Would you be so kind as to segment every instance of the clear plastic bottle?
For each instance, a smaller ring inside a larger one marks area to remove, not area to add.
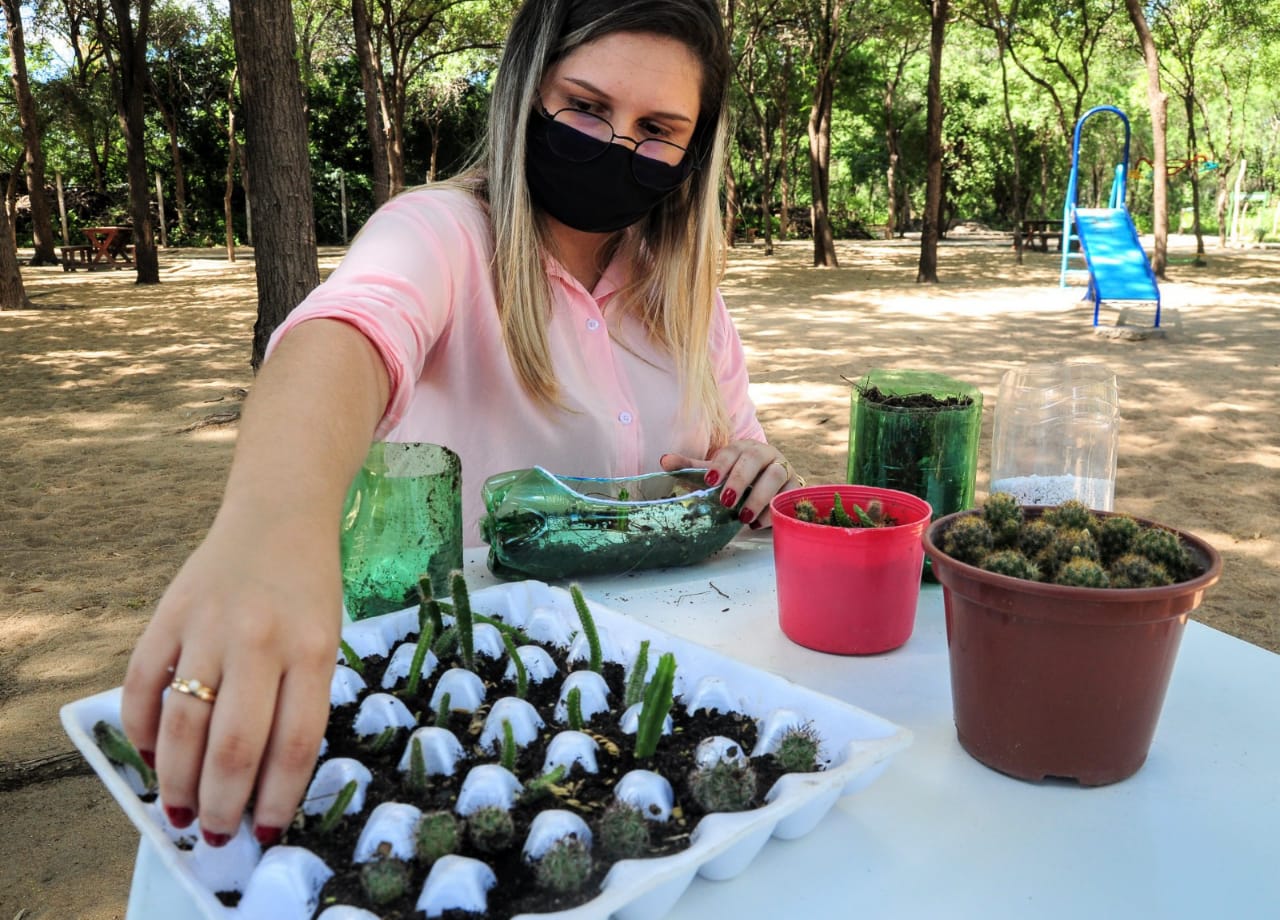
[[[1101,365],[1083,363],[1035,364],[1007,371],[1002,378],[995,407],[990,492],[1011,492],[1022,504],[1055,505],[1074,497],[1095,510],[1113,510],[1118,446],[1119,408],[1116,375]]]

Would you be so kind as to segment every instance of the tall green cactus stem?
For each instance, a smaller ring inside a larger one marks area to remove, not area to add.
[[[419,611],[419,631],[423,632],[428,621],[432,625],[434,634],[438,635],[443,632],[444,627],[440,605],[433,597],[433,590],[428,575],[422,575],[418,584],[421,601]]]
[[[419,860],[429,864],[444,856],[457,852],[461,833],[458,821],[453,814],[447,811],[437,811],[424,814],[417,825],[416,834],[416,854]]]
[[[435,718],[435,724],[440,727],[447,727],[451,713],[451,694],[445,691],[440,698]]]
[[[364,662],[351,646],[347,643],[345,639],[340,639],[338,644],[343,655],[346,666],[362,676],[364,675]]]
[[[845,528],[857,526],[857,522],[847,512],[843,506],[841,495],[837,492],[834,497],[834,501],[829,520],[831,525]]]
[[[648,668],[648,653],[650,645],[650,640],[642,640],[631,670],[625,689],[624,709],[643,701]]]
[[[421,670],[427,654],[430,650],[434,627],[428,620],[422,627],[411,663],[405,690],[406,695],[412,696],[417,694],[421,679]]]
[[[512,637],[503,631],[501,635],[503,643],[516,672],[516,681],[517,685],[516,692],[517,697],[522,699],[527,696],[528,686],[528,676],[527,669],[519,654]]]
[[[663,725],[672,705],[676,662],[672,653],[664,653],[660,659],[653,678],[646,689],[636,734],[635,753],[636,760],[645,760],[653,756],[660,738]]]
[[[579,586],[573,583],[570,587],[570,593],[589,647],[589,666],[590,670],[600,673],[602,669],[602,651],[598,633],[594,619]]]
[[[416,737],[411,738],[409,771],[407,781],[408,788],[418,795],[422,795],[426,792],[428,784],[425,761],[420,738]]]
[[[567,717],[569,726],[571,730],[579,731],[583,728],[584,722],[581,706],[581,692],[579,688],[575,687],[570,689],[566,699]]]
[[[500,757],[500,764],[509,771],[514,773],[515,769],[518,747],[515,740],[513,728],[509,720],[504,720],[502,724],[502,737]]]
[[[445,628],[443,632],[436,637],[433,644],[433,651],[442,660],[452,656],[458,645],[459,637],[459,632],[456,626],[450,626]]]
[[[121,766],[130,767],[137,773],[145,790],[150,791],[155,789],[157,782],[156,773],[142,758],[136,749],[121,730],[104,720],[100,720],[94,724],[92,731],[95,741],[104,754],[111,762]]]
[[[382,730],[368,745],[369,752],[375,754],[380,753],[386,749],[392,742],[395,738],[398,731],[398,727],[389,725]]]
[[[357,781],[353,779],[346,783],[338,793],[331,805],[321,817],[317,830],[321,835],[327,835],[334,830],[342,819],[348,806],[354,797],[358,787]]]
[[[469,595],[464,577],[461,571],[455,571],[450,577],[451,595],[453,600],[454,614],[463,665],[469,669],[474,667],[474,648],[473,621]]]

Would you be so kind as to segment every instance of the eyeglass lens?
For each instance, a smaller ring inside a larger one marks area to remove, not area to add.
[[[572,130],[564,131],[551,131],[548,136],[549,145],[554,153],[573,162],[587,162],[602,155],[616,136],[611,123],[596,115],[574,109],[561,109],[550,116],[554,124]],[[676,187],[685,179],[689,171],[685,149],[666,141],[650,138],[636,144],[632,161],[633,175],[637,182],[647,187],[664,190]]]

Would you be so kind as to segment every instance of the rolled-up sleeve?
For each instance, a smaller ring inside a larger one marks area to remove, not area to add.
[[[456,300],[455,274],[472,269],[474,263],[487,264],[487,243],[483,227],[468,224],[467,215],[478,212],[474,205],[456,200],[466,194],[454,191],[420,190],[400,195],[376,212],[361,230],[344,259],[326,281],[310,293],[274,332],[267,349],[268,356],[288,332],[305,321],[322,318],[345,322],[360,331],[378,351],[390,379],[390,397],[375,436],[379,438],[396,426],[408,410],[415,384],[435,343],[444,335],[453,318]]]

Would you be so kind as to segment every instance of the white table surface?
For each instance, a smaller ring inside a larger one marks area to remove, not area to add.
[[[813,832],[795,841],[771,840],[742,875],[725,883],[696,880],[668,915],[674,920],[713,918],[1280,918],[1280,657],[1195,622],[1188,622],[1148,761],[1133,777],[1111,786],[1086,788],[1067,782],[1030,783],[1006,777],[974,761],[958,744],[953,724],[941,588],[923,586],[914,633],[903,648],[878,656],[846,657],[812,652],[789,641],[778,628],[770,539],[753,535],[697,567],[579,580],[588,597],[606,606],[873,712],[913,731],[915,739],[868,788],[841,800]],[[128,917],[159,917],[144,908],[169,900],[151,871],[145,843],[140,852]],[[468,581],[474,588],[492,582],[479,551],[467,555]]]

